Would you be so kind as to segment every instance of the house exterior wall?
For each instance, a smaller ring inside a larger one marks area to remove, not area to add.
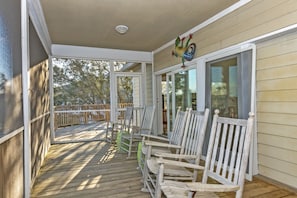
[[[48,65],[46,60],[30,68],[30,76],[31,81],[30,84],[32,92],[31,95],[31,169],[32,169],[31,173],[31,177],[32,181],[34,181],[43,162],[45,156],[50,146],[50,127],[49,92]]]
[[[29,27],[29,32],[30,66],[30,96],[31,118],[31,179],[32,183],[33,183],[43,162],[45,156],[50,146],[50,109],[49,78],[48,57],[35,30],[33,25],[30,20]]]
[[[0,198],[20,198],[24,196],[24,150],[23,133],[22,90],[21,40],[20,21],[15,19],[20,19],[20,1],[14,0],[10,1],[1,1],[1,6],[5,11],[4,13],[1,8],[0,17],[6,13],[14,13],[14,15],[9,14],[6,16],[12,16],[11,20],[7,18],[7,24],[6,29],[11,50],[12,58],[11,62],[12,68],[12,76],[3,93],[0,94],[2,98],[0,98],[1,106],[1,124],[3,120],[3,123],[0,131],[11,137],[0,143]],[[45,155],[50,145],[50,131],[49,108],[49,88],[47,55],[39,39],[31,22],[30,23],[29,41],[30,53],[30,91],[31,113],[31,178],[33,182],[42,164]],[[18,26],[18,30],[13,28]]]
[[[297,32],[296,32],[271,40],[261,43],[257,45],[257,81],[256,85],[257,99],[258,151],[259,167],[259,173],[266,176],[297,188],[297,101]]]
[[[297,23],[297,6],[296,1],[292,0],[254,0],[242,7],[198,31],[193,34],[193,38],[191,41],[197,44],[196,53],[196,57],[198,57],[242,42],[291,25]],[[154,54],[154,72],[159,71],[167,67],[181,63],[181,59],[171,55],[171,51],[174,49],[174,45]]]
[[[297,80],[297,32],[273,39],[260,43],[256,43],[257,48],[256,63],[257,77],[256,81],[257,97],[256,101],[257,107],[256,118],[257,116],[258,146],[258,160],[259,174],[297,188],[297,126],[296,122],[297,118],[297,92],[296,88]],[[196,43],[197,47],[196,58],[266,34],[297,23],[297,5],[295,0],[254,0],[244,6],[200,30],[193,34],[192,42]],[[171,56],[172,46],[154,54],[154,71],[159,71],[167,67],[179,64],[181,63],[181,59]]]
[[[152,91],[153,93],[152,86],[152,65],[150,64],[146,64],[146,104],[148,105],[152,105],[153,103],[152,99],[153,99]]]
[[[23,133],[19,133],[19,134],[1,144],[0,145],[0,198],[19,198],[23,197],[23,141]]]

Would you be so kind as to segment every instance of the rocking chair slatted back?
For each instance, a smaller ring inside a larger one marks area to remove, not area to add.
[[[248,161],[248,157],[250,152],[249,148],[251,143],[253,128],[254,117],[252,113],[249,114],[248,120],[229,118],[219,117],[219,110],[215,110],[215,114],[213,117],[212,127],[208,144],[208,148],[205,166],[204,168],[202,182],[193,182],[189,183],[166,180],[160,183],[161,188],[167,197],[192,197],[193,192],[199,192],[199,197],[203,195],[200,193],[221,192],[236,192],[236,198],[240,198],[242,197],[247,165]],[[213,184],[213,180],[210,185],[207,182],[208,178],[211,178],[221,184]],[[165,169],[161,163],[160,170],[161,174]],[[200,169],[203,167],[196,167],[196,169]],[[209,194],[203,196],[208,198]],[[160,193],[158,197],[160,197]]]
[[[145,109],[143,113],[140,129],[139,129],[138,133],[143,134],[151,134],[154,118],[155,108],[154,106],[149,106],[145,107]]]
[[[250,114],[250,116],[248,120],[230,118],[218,117],[218,110],[214,116],[214,117],[209,145],[208,150],[204,174],[203,175],[202,183],[207,183],[207,178],[210,177],[218,181],[223,184],[228,185],[237,185],[241,187],[237,194],[242,194],[246,170],[248,159],[250,143],[252,137],[253,115]]]
[[[209,109],[205,109],[205,111],[204,112],[192,111],[189,115],[186,125],[186,133],[184,138],[183,139],[181,154],[186,155],[196,155],[200,157],[202,151],[202,147],[205,135],[205,134],[207,123],[209,113]]]
[[[178,108],[173,126],[172,132],[170,137],[169,138],[169,144],[180,145],[181,145],[181,143],[184,131],[185,122],[187,118],[187,112],[185,111],[181,111],[181,108]]]

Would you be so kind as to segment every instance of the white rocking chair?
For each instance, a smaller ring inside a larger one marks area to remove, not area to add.
[[[177,154],[159,153],[154,154],[159,157],[164,158],[174,159],[176,163],[182,163],[190,162],[193,166],[199,163],[203,145],[208,118],[209,113],[209,109],[205,109],[205,112],[190,111],[187,117],[185,129],[183,136],[181,152]],[[196,180],[196,173],[193,174],[192,172],[183,167],[168,166],[162,173],[159,177],[157,177],[159,168],[158,158],[152,157],[146,161],[148,169],[144,180],[145,186],[150,192],[152,197],[161,197],[161,191],[159,181],[163,181],[163,178],[170,178],[170,179],[194,181]]]
[[[143,111],[144,111],[142,115],[141,123],[139,128],[135,130],[132,130],[128,133],[121,133],[121,146],[120,144],[121,150],[122,150],[126,151],[128,154],[128,158],[130,158],[132,153],[136,153],[137,151],[138,144],[141,140],[142,142],[142,134],[151,134],[153,123],[155,111],[155,107],[153,106],[146,106]]]
[[[152,135],[143,135],[143,139],[141,145],[141,152],[138,161],[139,159],[139,166],[141,170],[143,175],[143,179],[145,180],[146,170],[147,172],[147,167],[145,161],[155,155],[155,153],[173,153],[171,152],[179,153],[179,152],[182,148],[182,140],[184,133],[184,131],[188,115],[191,110],[187,109],[186,111],[181,111],[179,107],[178,109],[173,126],[173,128],[170,137],[166,138],[158,136]],[[146,191],[144,185],[144,191]]]
[[[201,197],[203,193],[216,192],[236,192],[236,198],[241,198],[243,193],[245,177],[253,129],[254,116],[251,112],[248,119],[249,120],[219,117],[218,115],[219,111],[216,109],[213,119],[206,160],[205,167],[199,166],[181,166],[185,167],[204,170],[203,175],[202,182],[196,182],[186,183],[168,180],[161,181],[160,184],[162,190],[167,197],[171,198],[193,197],[197,191]],[[162,175],[166,170],[166,166],[169,164],[177,166],[182,165],[168,160],[166,161],[159,159],[160,166],[159,175]],[[220,184],[207,184],[208,177],[212,179]],[[210,195],[204,195],[204,197],[210,197]]]

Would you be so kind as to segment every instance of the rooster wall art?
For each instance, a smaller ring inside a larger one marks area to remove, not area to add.
[[[192,34],[190,34],[184,46],[184,39],[185,41],[186,37],[181,38],[179,37],[176,38],[175,43],[175,48],[172,52],[172,56],[173,55],[177,57],[181,57],[182,59],[182,68],[186,67],[185,66],[184,63],[186,59],[186,61],[190,61],[193,59],[196,49],[196,44],[194,43],[189,44],[189,43],[192,38]]]

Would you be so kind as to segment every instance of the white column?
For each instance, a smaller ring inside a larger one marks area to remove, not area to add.
[[[23,144],[24,148],[23,152],[24,152],[23,156],[24,170],[24,198],[30,198],[31,176],[31,129],[30,116],[31,118],[30,111],[30,97],[29,93],[30,87],[30,76],[29,72],[30,66],[29,59],[30,61],[29,50],[29,20],[28,9],[26,0],[21,0],[21,31],[22,53],[22,80],[23,102],[23,113],[24,127]]]
[[[115,121],[116,119],[116,102],[117,98],[115,97],[117,97],[116,88],[116,80],[114,70],[114,65],[113,61],[111,61],[109,62],[110,66],[110,117],[111,121]]]
[[[49,83],[50,91],[49,89],[50,97],[50,130],[51,138],[51,142],[54,142],[55,138],[55,130],[54,126],[55,122],[54,117],[54,96],[53,79],[53,70],[52,57],[50,56],[48,60],[49,74]]]

